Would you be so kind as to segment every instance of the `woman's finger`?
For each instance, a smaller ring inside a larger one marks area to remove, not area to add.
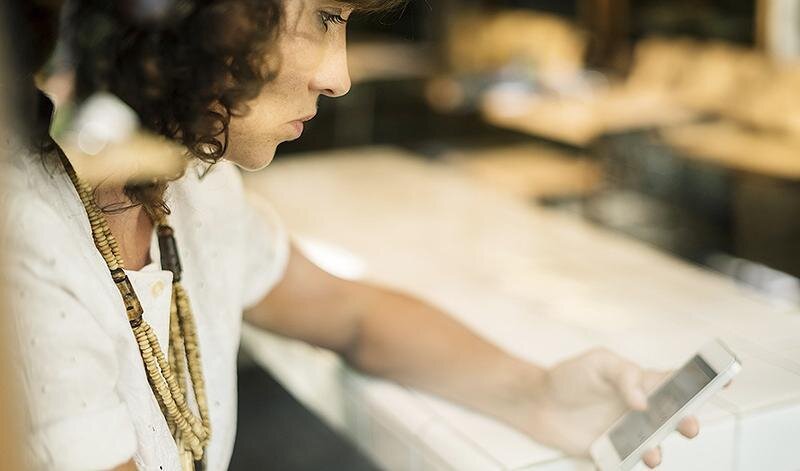
[[[651,392],[657,388],[661,384],[670,376],[671,372],[667,371],[648,370],[643,373],[643,386],[646,392]]]
[[[649,468],[654,468],[660,465],[662,460],[661,449],[658,447],[648,451],[643,455],[642,460]]]
[[[636,410],[643,410],[647,408],[647,398],[644,390],[642,386],[643,378],[643,373],[641,369],[633,363],[627,362],[621,362],[616,366],[615,383],[616,387],[628,406]]]
[[[680,423],[677,429],[682,435],[690,439],[696,437],[699,433],[699,423],[696,417],[691,416],[683,419]]]

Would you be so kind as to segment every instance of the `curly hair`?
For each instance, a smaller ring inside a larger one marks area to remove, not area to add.
[[[145,128],[179,142],[187,148],[189,156],[210,163],[218,161],[226,152],[230,117],[244,115],[248,110],[246,103],[257,97],[264,84],[273,77],[279,66],[276,54],[270,54],[279,30],[281,15],[281,0],[192,0],[177,1],[166,22],[150,25],[134,22],[122,7],[127,2],[110,2],[106,0],[75,0],[67,19],[67,42],[75,63],[77,100],[81,100],[98,91],[107,91],[116,95],[134,109]],[[134,204],[143,204],[147,210],[168,211],[162,197],[166,182],[126,186],[126,192]],[[378,12],[398,6],[403,0],[348,0],[339,2],[363,11]]]
[[[144,128],[184,144],[190,156],[212,163],[220,159],[226,151],[228,125],[232,116],[246,112],[244,104],[255,98],[272,73],[268,64],[269,50],[277,33],[280,19],[279,0],[199,0],[176,2],[166,21],[155,24],[136,23],[123,7],[126,2],[110,2],[106,0],[76,0],[67,15],[65,34],[75,67],[75,94],[79,101],[98,91],[112,92],[136,111]],[[126,192],[134,204],[143,204],[148,210],[168,212],[162,196],[167,182],[155,182],[126,186]]]

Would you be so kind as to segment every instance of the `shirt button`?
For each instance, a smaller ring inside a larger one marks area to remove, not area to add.
[[[153,297],[159,297],[162,293],[164,290],[164,282],[160,280],[158,281],[157,281],[151,285],[151,293]]]

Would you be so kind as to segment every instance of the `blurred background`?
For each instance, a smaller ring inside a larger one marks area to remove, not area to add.
[[[342,99],[325,100],[302,140],[281,145],[279,160],[298,152],[379,144],[400,145],[435,160],[442,160],[534,203],[551,206],[649,243],[671,253],[712,268],[793,303],[800,299],[796,278],[800,273],[800,201],[796,182],[800,174],[800,4],[793,0],[652,0],[505,0],[499,1],[431,0],[411,2],[403,12],[351,21],[349,57],[354,86]]]

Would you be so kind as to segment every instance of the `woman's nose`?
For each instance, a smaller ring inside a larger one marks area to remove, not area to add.
[[[310,85],[312,89],[326,96],[333,97],[339,97],[348,93],[351,87],[351,82],[349,74],[346,47],[343,43],[341,46],[337,46],[334,51],[329,51],[325,56],[312,80]]]

